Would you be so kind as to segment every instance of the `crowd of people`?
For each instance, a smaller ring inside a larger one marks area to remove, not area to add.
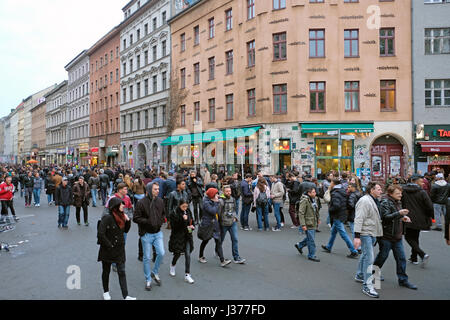
[[[0,198],[2,206],[0,223],[10,222],[8,209],[15,222],[19,221],[14,208],[15,193],[25,198],[25,207],[40,206],[41,190],[47,195],[48,206],[58,206],[58,228],[67,231],[71,206],[75,207],[77,224],[81,227],[81,210],[85,227],[89,225],[88,207],[103,206],[103,215],[97,223],[97,235],[99,248],[98,261],[102,263],[102,280],[105,300],[111,299],[109,292],[109,278],[111,270],[118,272],[123,299],[134,300],[128,294],[125,271],[125,242],[132,223],[139,225],[138,259],[143,262],[146,291],[152,290],[152,283],[160,286],[162,281],[159,275],[160,264],[165,256],[163,226],[171,231],[167,249],[173,254],[169,274],[176,277],[176,263],[183,254],[185,262],[184,280],[190,284],[194,283],[191,271],[191,254],[194,249],[194,230],[201,241],[198,262],[207,263],[204,252],[208,243],[213,239],[215,244],[215,252],[222,268],[232,263],[243,264],[247,261],[239,255],[238,231],[249,232],[253,230],[249,223],[250,212],[256,213],[256,227],[258,232],[281,232],[286,224],[284,209],[289,215],[293,229],[298,229],[305,238],[294,245],[300,255],[307,246],[309,261],[320,262],[316,254],[315,236],[321,224],[319,212],[324,205],[328,212],[326,223],[331,233],[328,243],[321,246],[324,253],[331,253],[338,232],[349,249],[348,259],[359,259],[354,281],[362,283],[362,292],[371,297],[380,297],[374,287],[374,266],[381,269],[392,249],[397,265],[398,285],[412,289],[418,288],[408,280],[403,236],[411,248],[410,263],[425,266],[430,257],[420,246],[420,231],[432,229],[438,231],[445,229],[446,244],[450,245],[448,222],[450,184],[442,172],[428,172],[423,176],[416,174],[404,178],[390,177],[383,185],[364,175],[360,178],[352,173],[329,172],[321,183],[311,176],[294,170],[277,175],[265,175],[259,170],[255,176],[249,173],[242,177],[237,173],[228,176],[225,172],[211,173],[205,166],[199,170],[159,172],[155,170],[130,170],[120,167],[78,167],[62,166],[40,167],[2,165],[1,170]],[[222,247],[227,233],[231,235],[232,259],[226,259]],[[269,216],[273,212],[275,222],[271,228]],[[375,257],[374,249],[377,243],[380,249]]]

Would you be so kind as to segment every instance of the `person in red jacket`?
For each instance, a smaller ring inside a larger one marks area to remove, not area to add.
[[[15,188],[13,184],[12,183],[12,178],[11,176],[7,176],[4,182],[0,184],[0,190],[1,212],[1,217],[0,222],[3,223],[6,221],[10,222],[9,221],[8,214],[8,208],[10,209],[14,219],[17,222],[19,219],[16,217],[14,208],[13,204],[13,200]]]

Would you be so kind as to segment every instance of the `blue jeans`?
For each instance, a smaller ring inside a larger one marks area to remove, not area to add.
[[[48,194],[47,197],[48,203],[49,205],[51,201],[52,203],[53,198],[53,194]]]
[[[68,222],[69,220],[70,210],[70,206],[58,206],[58,215],[59,213],[58,224],[60,226],[67,227]]]
[[[34,203],[38,205],[40,205],[40,199],[41,189],[33,189]]]
[[[315,240],[315,234],[316,230],[312,229],[308,229],[305,233],[306,233],[306,236],[304,240],[298,243],[298,245],[300,248],[304,248],[306,245],[308,248],[308,258],[315,258],[316,249]]]
[[[151,273],[158,275],[161,262],[165,254],[164,247],[163,238],[163,234],[161,230],[160,232],[153,234],[147,233],[143,236],[141,238],[143,249],[143,260],[144,274],[147,282],[151,282]],[[152,246],[154,246],[157,254],[153,269],[152,271],[151,269],[150,263],[151,259],[151,254]]]
[[[269,229],[268,210],[268,206],[267,204],[264,208],[257,206],[256,209],[257,215],[257,219],[258,229],[261,230],[263,229],[262,217],[263,211],[264,209],[264,229]]]
[[[92,198],[93,206],[97,206],[97,199],[98,193],[98,189],[91,189],[91,194]]]
[[[136,199],[136,203],[140,200],[144,198],[145,196],[145,194],[135,194],[134,197]]]
[[[434,215],[436,223],[436,227],[442,228],[441,215],[443,215],[445,219],[446,213],[446,205],[444,204],[437,204],[435,203],[433,204],[434,208]]]
[[[347,233],[346,232],[344,224],[338,219],[333,219],[333,224],[331,230],[331,235],[329,241],[329,242],[326,247],[330,250],[332,249],[338,231],[341,237],[345,242],[347,246],[352,253],[357,253]]]
[[[108,183],[110,184],[109,195],[108,193],[109,197],[111,197],[111,195],[113,192],[113,182],[111,181]]]
[[[379,243],[380,247],[380,250],[375,260],[374,265],[378,266],[381,269],[389,255],[389,254],[392,249],[394,257],[396,261],[396,271],[398,278],[398,282],[404,282],[408,281],[408,277],[406,273],[406,259],[403,246],[403,241],[401,240],[395,241],[391,241],[382,239]]]
[[[238,198],[239,199],[235,199],[236,214],[238,218],[239,216],[239,209],[240,199]]]
[[[374,245],[377,238],[370,236],[360,236],[362,253],[359,260],[357,271],[357,277],[365,279],[363,286],[373,288],[372,278],[372,274],[374,258]]]
[[[242,228],[249,227],[248,221],[249,213],[251,209],[251,204],[248,204],[242,203],[242,210],[240,220],[241,226]]]
[[[273,203],[274,213],[276,220],[276,228],[279,229],[281,228],[281,217],[280,210],[281,204],[279,203]]]
[[[222,233],[221,238],[222,244],[224,240],[227,232],[229,232],[231,237],[232,245],[232,254],[235,261],[239,260],[238,243],[238,230],[237,223],[235,222],[230,226],[222,226]]]

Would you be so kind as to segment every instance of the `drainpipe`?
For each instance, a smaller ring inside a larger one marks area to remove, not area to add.
[[[411,81],[412,113],[412,151],[411,149],[413,160],[413,171],[416,172],[417,168],[416,169],[415,147],[416,142],[415,139],[415,106],[414,83],[414,47],[414,43],[415,45],[414,38],[415,31],[414,26],[414,1],[411,1]]]

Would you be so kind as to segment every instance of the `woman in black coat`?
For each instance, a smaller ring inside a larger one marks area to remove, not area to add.
[[[175,275],[176,264],[181,254],[185,254],[185,281],[191,284],[195,283],[190,274],[190,255],[194,249],[193,238],[192,233],[194,229],[192,213],[190,211],[188,202],[182,199],[179,204],[179,205],[175,211],[171,212],[169,217],[171,226],[171,234],[169,242],[169,251],[173,253],[174,255],[170,269],[170,275],[174,277]]]
[[[105,300],[111,300],[111,297],[109,293],[109,277],[111,269],[111,266],[114,262],[117,266],[118,274],[123,297],[126,300],[137,300],[128,295],[127,285],[125,271],[125,262],[126,258],[124,233],[128,233],[131,225],[130,219],[128,217],[124,212],[124,202],[120,199],[114,196],[109,203],[109,214],[105,214],[99,222],[97,238],[100,245],[100,248],[98,256],[98,261],[101,261],[103,270],[102,275],[102,280]]]

